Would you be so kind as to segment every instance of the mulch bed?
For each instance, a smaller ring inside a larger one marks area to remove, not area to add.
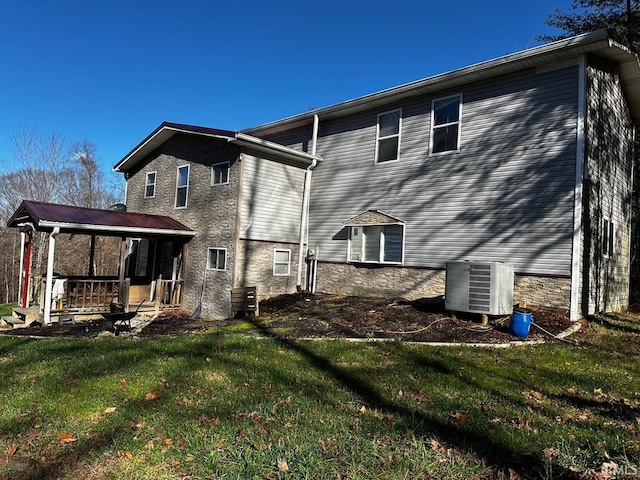
[[[389,339],[418,342],[480,343],[494,344],[522,340],[509,332],[509,317],[488,317],[488,325],[482,325],[482,315],[445,312],[443,299],[423,299],[412,301],[399,299],[327,295],[289,294],[261,301],[259,318],[240,318],[221,320],[195,320],[184,312],[162,314],[136,334],[141,337],[172,336],[196,332],[211,331],[249,321],[255,323],[255,329],[249,332],[286,338],[336,338]],[[5,330],[1,333],[19,335],[82,337],[93,337],[112,331],[111,323],[104,320],[89,320],[70,325],[36,326],[23,329]],[[534,325],[525,341],[532,342],[539,340],[554,341],[551,337],[534,326],[537,325],[556,335],[573,325],[565,313],[557,310],[539,309],[532,313]]]

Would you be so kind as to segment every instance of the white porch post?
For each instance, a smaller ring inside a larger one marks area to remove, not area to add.
[[[26,233],[23,231],[20,232],[21,241],[20,250],[20,269],[19,280],[18,297],[19,307],[25,307],[25,305],[22,305],[23,289],[23,279],[25,276],[24,260],[25,240]]]
[[[47,326],[51,324],[51,312],[52,290],[52,280],[54,264],[55,250],[55,238],[60,231],[60,227],[55,227],[49,237],[49,246],[47,264],[46,282],[45,286],[44,315],[44,322]]]

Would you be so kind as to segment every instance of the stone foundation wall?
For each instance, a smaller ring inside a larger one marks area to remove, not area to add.
[[[240,240],[238,246],[238,253],[236,261],[236,275],[235,286],[240,287],[257,286],[257,293],[260,300],[287,293],[294,293],[296,289],[296,283],[298,259],[298,245],[296,244],[260,241]],[[274,253],[276,249],[289,250],[291,254],[290,272],[288,276],[274,275]]]
[[[371,266],[358,266],[349,264],[329,263],[319,262],[318,269],[317,292],[351,295],[401,297],[410,300],[421,298],[430,298],[445,295],[446,270]],[[534,306],[560,308],[564,310],[569,310],[571,284],[570,279],[549,277],[516,275],[514,289],[514,304],[519,303]]]

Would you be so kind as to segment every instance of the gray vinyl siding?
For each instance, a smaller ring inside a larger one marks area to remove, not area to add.
[[[248,155],[243,155],[244,161],[240,234],[240,238],[244,239],[296,243],[299,239],[299,229],[305,169],[286,165],[258,158]]]
[[[446,261],[464,259],[510,262],[517,272],[569,276],[571,269],[572,226],[575,174],[578,83],[578,67],[570,67],[536,75],[533,69],[388,106],[343,118],[320,121],[319,153],[324,160],[313,173],[310,221],[310,246],[320,246],[320,261],[347,262],[347,232],[343,223],[368,209],[375,209],[406,221],[404,266],[444,268]],[[460,152],[429,153],[432,99],[462,93],[461,139]],[[403,117],[399,162],[374,165],[377,114],[395,108],[402,108]],[[290,140],[290,145],[302,145],[311,127]]]

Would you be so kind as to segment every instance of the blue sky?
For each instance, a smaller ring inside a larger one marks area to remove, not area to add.
[[[10,157],[10,136],[23,127],[61,134],[72,142],[84,137],[94,142],[102,165],[108,170],[163,121],[238,130],[336,103],[538,45],[535,35],[558,32],[543,23],[555,8],[567,9],[571,0],[515,1],[348,0],[305,1],[123,0],[0,0],[0,158]]]

